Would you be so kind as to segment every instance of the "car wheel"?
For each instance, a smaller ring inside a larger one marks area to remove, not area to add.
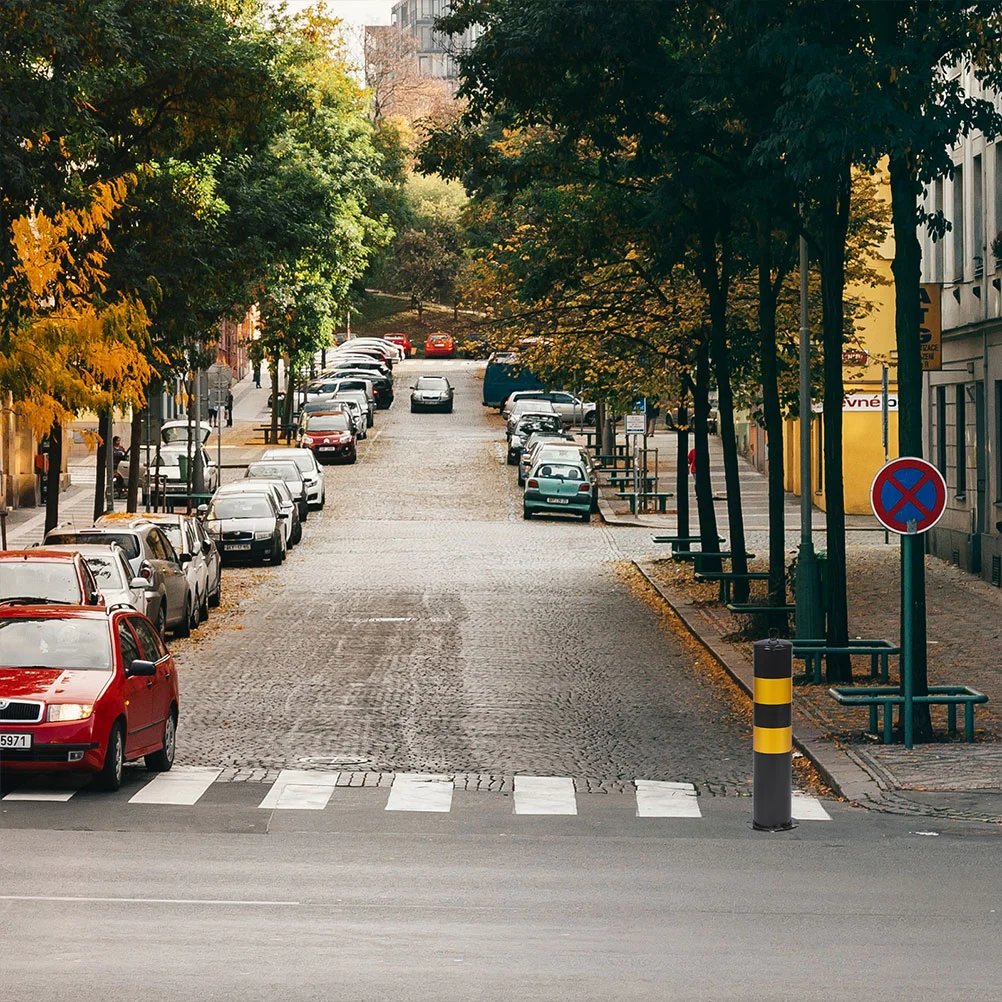
[[[166,609],[164,603],[161,602],[156,620],[156,628],[158,633],[162,639],[166,637],[167,623]]]
[[[216,589],[209,597],[209,605],[214,608],[219,607],[221,600],[221,573],[217,576]]]
[[[292,545],[297,545],[301,542],[302,536],[302,523],[297,523],[290,541]]]
[[[506,459],[508,465],[516,465],[517,459],[513,453],[509,452],[508,451]]]
[[[200,618],[202,622],[207,621],[209,614],[210,599],[209,601],[208,591],[206,591],[200,609]]]
[[[453,404],[449,403],[445,409],[446,414],[447,413],[452,413],[453,411]]]
[[[591,511],[580,514],[580,519],[586,523],[590,523],[591,519]]]
[[[369,428],[373,427],[374,423],[374,419],[371,415],[367,416],[366,423],[366,427]]]
[[[352,454],[349,460],[348,459],[348,464],[355,464],[357,460],[357,452],[356,454]]]
[[[519,486],[524,486],[525,482],[524,478],[520,475],[519,475],[517,479],[517,482]]]
[[[192,602],[190,594],[186,597],[184,613],[180,622],[173,630],[174,636],[184,638],[190,636],[191,631],[192,611]]]
[[[201,603],[196,592],[192,603],[191,614],[191,631],[197,630],[201,622]]]
[[[531,510],[525,507],[523,509],[523,518],[526,520],[531,520],[532,514]]]
[[[160,751],[144,756],[144,764],[149,771],[165,772],[170,770],[174,761],[176,745],[176,725],[177,721],[176,714],[172,711],[168,716],[164,725],[163,745]]]
[[[595,411],[590,411],[585,414],[584,418],[584,422],[586,425],[593,426],[596,420],[596,415]]]
[[[117,791],[121,785],[124,763],[124,739],[123,726],[119,721],[113,725],[109,738],[104,761],[101,771],[95,777],[94,784],[98,789],[110,792]]]

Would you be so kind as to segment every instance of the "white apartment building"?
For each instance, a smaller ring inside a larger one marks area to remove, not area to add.
[[[391,24],[400,31],[413,37],[417,44],[416,58],[419,75],[446,80],[454,84],[458,82],[458,69],[456,55],[470,48],[480,32],[478,28],[471,29],[461,35],[449,36],[437,32],[434,27],[435,19],[447,13],[450,5],[449,0],[399,0],[391,9]]]
[[[929,212],[941,211],[952,227],[939,241],[922,231],[922,282],[941,285],[942,317],[942,369],[925,373],[925,454],[943,472],[948,488],[948,509],[938,526],[928,535],[931,552],[1002,586],[1002,321],[1002,143],[975,132],[951,150],[955,173],[932,182],[923,202]],[[970,94],[982,90],[973,76],[958,69]]]

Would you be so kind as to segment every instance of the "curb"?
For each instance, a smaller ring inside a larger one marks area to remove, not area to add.
[[[862,807],[871,807],[883,805],[886,793],[874,778],[845,752],[823,741],[817,725],[794,704],[794,745],[812,764],[831,788],[848,801]],[[689,633],[751,699],[752,695],[753,665],[747,654],[739,647],[726,641],[712,641],[698,628],[697,609],[672,597],[648,573],[649,561],[632,560],[633,565],[676,615]]]

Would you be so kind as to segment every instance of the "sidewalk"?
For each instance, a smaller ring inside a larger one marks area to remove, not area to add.
[[[828,686],[797,684],[794,690],[794,736],[798,746],[815,764],[832,786],[853,802],[895,812],[1002,822],[1002,668],[998,655],[1002,633],[1002,591],[931,556],[926,558],[930,683],[965,683],[989,695],[989,703],[975,710],[976,743],[946,739],[946,708],[933,708],[933,722],[941,741],[907,750],[901,745],[883,746],[865,735],[867,710],[839,706],[828,694]],[[654,556],[637,562],[640,570],[698,640],[751,696],[752,642],[764,635],[761,624],[747,616],[734,615],[718,604],[716,584],[694,582],[691,563],[675,563],[653,543]],[[866,517],[856,517],[856,530],[848,536],[848,586],[850,635],[899,640],[899,548],[894,535],[888,545]],[[748,547],[757,554],[749,568],[767,570],[766,478],[742,460],[743,501],[748,525]],[[656,532],[675,528],[674,514],[634,517],[605,497],[599,502],[606,523],[648,526]],[[674,434],[658,434],[658,448],[672,457],[666,463],[659,452],[659,476],[670,479],[661,489],[674,488]],[[796,498],[787,497],[787,545],[791,558],[799,538],[799,511]],[[714,486],[723,486],[718,441],[712,451]],[[868,682],[868,658],[854,658],[854,675],[860,682]],[[823,512],[814,512],[815,544],[824,547]],[[717,504],[720,532],[727,536],[726,512],[722,502]],[[695,534],[698,523],[692,498],[690,524]],[[891,661],[891,682],[898,682],[896,658]],[[753,595],[764,595],[764,583],[755,583]],[[795,672],[803,675],[803,662],[796,662]]]

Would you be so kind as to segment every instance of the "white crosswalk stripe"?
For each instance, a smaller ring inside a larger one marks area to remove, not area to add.
[[[451,811],[454,782],[443,775],[417,774],[395,774],[385,810],[447,813]]]
[[[130,804],[148,804],[190,806],[195,804],[213,784],[221,773],[221,769],[216,769],[197,767],[175,767],[172,771],[159,774],[128,800]]]
[[[259,808],[280,810],[321,810],[325,809],[336,787],[340,773],[316,772],[301,770],[282,770],[265,797],[259,804]]]
[[[529,815],[577,815],[577,807],[573,780],[567,777],[514,776],[514,813]]]
[[[68,802],[77,791],[76,790],[18,789],[8,793],[3,797],[4,801]]]
[[[697,792],[693,784],[652,781],[637,779],[635,783],[636,787],[637,815],[641,817],[661,817],[698,818],[702,817],[698,803]]]
[[[793,791],[792,814],[794,820],[801,821],[832,821],[831,815],[825,810],[818,798],[806,794],[800,791]]]

